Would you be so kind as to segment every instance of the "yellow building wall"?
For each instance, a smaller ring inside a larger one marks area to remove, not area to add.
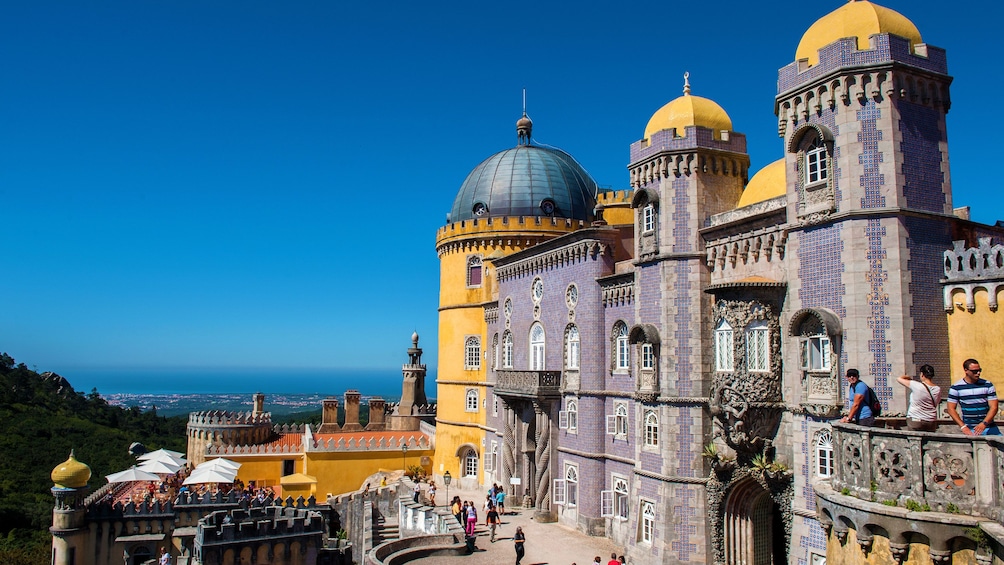
[[[634,210],[631,206],[631,201],[634,194],[634,190],[620,190],[618,191],[609,191],[600,193],[597,198],[597,206],[603,209],[603,220],[609,225],[616,226],[633,225],[635,220],[635,215]]]
[[[962,363],[965,359],[973,358],[979,361],[983,371],[981,377],[993,383],[999,391],[1004,384],[1004,357],[1000,354],[1004,342],[1004,313],[999,309],[995,312],[989,309],[989,295],[986,290],[978,289],[973,294],[975,308],[974,312],[968,312],[965,306],[966,297],[964,292],[959,291],[952,293],[952,302],[956,308],[948,316],[950,359],[953,383],[962,379],[963,375]],[[1004,290],[997,293],[998,305],[1004,301]]]

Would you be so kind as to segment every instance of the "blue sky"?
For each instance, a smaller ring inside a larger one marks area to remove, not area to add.
[[[467,172],[492,153],[513,146],[524,86],[536,139],[572,153],[603,187],[627,188],[628,145],[641,137],[650,114],[681,93],[683,71],[690,71],[694,94],[714,99],[729,112],[736,130],[746,133],[754,170],[783,155],[773,110],[777,70],[791,61],[802,32],[842,1],[802,4],[723,1],[686,6],[663,1],[494,3],[464,2],[235,2],[34,0],[0,5],[0,208],[3,212],[0,349],[29,364],[72,378],[75,367],[262,367],[395,368],[405,361],[411,332],[419,331],[431,369],[435,366],[438,283],[434,236]],[[985,174],[998,159],[995,123],[985,121],[1002,87],[995,19],[974,17],[991,6],[981,1],[953,11],[942,2],[891,0],[883,4],[913,19],[928,43],[948,49],[953,105],[948,117],[955,206],[973,205],[975,220],[991,223],[1004,216],[995,194],[1000,182]]]

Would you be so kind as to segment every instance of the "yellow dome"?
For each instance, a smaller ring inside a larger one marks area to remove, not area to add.
[[[758,171],[748,183],[737,205],[738,208],[765,201],[786,194],[786,174],[785,159],[782,158],[767,165]]]
[[[653,134],[659,131],[669,129],[675,129],[677,135],[684,135],[684,128],[688,126],[701,126],[706,127],[714,131],[714,137],[719,139],[721,130],[732,131],[732,122],[725,110],[714,101],[701,97],[690,95],[689,72],[685,76],[684,95],[668,103],[653,114],[646,127],[644,137],[649,140]]]
[[[816,21],[804,34],[796,50],[795,60],[807,59],[810,66],[818,63],[818,49],[830,44],[839,39],[853,37],[857,39],[858,49],[867,48],[869,35],[887,33],[907,38],[914,45],[922,42],[921,35],[917,27],[907,18],[895,11],[869,2],[853,0]]]
[[[71,453],[66,461],[54,468],[51,474],[51,479],[56,487],[67,488],[80,488],[86,486],[91,476],[91,470],[89,466],[78,461],[71,450]]]

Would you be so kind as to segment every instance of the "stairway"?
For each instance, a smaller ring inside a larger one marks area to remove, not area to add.
[[[399,539],[400,537],[399,524],[396,522],[387,522],[382,515],[374,516],[374,521],[372,533],[372,544],[374,547],[387,541]]]

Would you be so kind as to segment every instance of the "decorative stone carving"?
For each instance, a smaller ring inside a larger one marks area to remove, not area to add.
[[[890,552],[896,561],[901,564],[905,562],[908,556],[910,547],[908,543],[889,542]]]
[[[939,442],[929,442],[924,452],[924,467],[926,471],[926,484],[930,498],[940,501],[956,503],[966,501],[975,494],[974,460],[971,452],[958,450],[958,444],[943,444]]]
[[[718,470],[713,470],[706,484],[707,505],[711,527],[711,538],[715,563],[726,563],[725,554],[725,502],[730,491],[746,478],[752,478],[767,492],[779,511],[784,530],[785,554],[789,553],[792,528],[794,517],[792,510],[794,493],[793,475],[789,472],[775,476],[775,480],[768,480],[766,473],[760,471],[748,465],[736,466],[729,464]],[[846,528],[843,533],[846,537]]]

